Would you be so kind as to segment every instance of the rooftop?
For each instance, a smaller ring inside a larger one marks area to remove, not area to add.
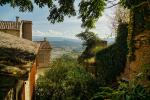
[[[40,49],[45,49],[43,50],[47,49],[48,50],[52,49],[52,48],[49,42],[45,40],[43,41],[33,41],[36,43],[40,44],[39,50]]]
[[[6,33],[0,32],[0,74],[8,75],[13,76],[17,76],[17,75],[21,76],[27,72],[29,68],[35,60],[36,55],[38,50],[38,45],[35,43],[34,43],[31,41],[14,36]]]

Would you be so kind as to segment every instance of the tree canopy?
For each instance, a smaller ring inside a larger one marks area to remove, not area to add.
[[[105,8],[110,8],[118,4],[122,4],[123,6],[128,8],[132,8],[141,4],[141,2],[143,3],[145,2],[143,1],[148,2],[148,0],[112,0],[79,0],[81,1],[75,0],[33,0],[35,1],[29,0],[0,0],[0,6],[7,5],[5,4],[10,4],[11,7],[19,7],[19,11],[24,12],[28,11],[31,12],[33,11],[34,5],[33,5],[34,3],[41,8],[47,6],[49,9],[49,16],[47,17],[48,21],[49,21],[54,24],[54,23],[58,22],[63,22],[66,15],[68,17],[76,16],[76,15],[81,19],[82,23],[81,27],[90,29],[95,27],[95,24],[98,20],[101,15],[102,17],[102,14]],[[77,10],[75,7],[76,4],[78,4],[79,9]],[[108,7],[106,7],[107,4],[111,5]],[[119,2],[115,3],[113,3],[117,1]],[[80,3],[77,3],[78,1]]]
[[[81,19],[82,23],[81,27],[86,28],[94,28],[95,26],[95,22],[100,18],[98,17],[102,16],[102,12],[103,12],[106,5],[106,2],[113,2],[113,0],[80,0],[79,4],[78,1],[79,0],[33,0],[35,1],[29,0],[0,0],[0,6],[7,5],[5,4],[10,4],[11,7],[18,7],[20,12],[28,12],[26,11],[32,12],[34,7],[34,3],[41,8],[47,6],[49,9],[49,16],[47,17],[48,21],[49,21],[54,24],[54,23],[58,22],[63,22],[66,15],[68,17],[76,16],[76,15]],[[77,10],[75,7],[76,4],[78,4],[79,9]]]

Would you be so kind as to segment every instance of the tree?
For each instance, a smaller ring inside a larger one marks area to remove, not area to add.
[[[5,4],[10,4],[10,6],[14,8],[15,7],[19,7],[19,11],[23,12],[27,11],[31,11],[29,12],[33,11],[33,5],[31,1],[32,0],[0,0],[0,6],[7,5]]]
[[[89,73],[85,71],[85,69],[78,64],[77,64],[76,60],[70,57],[62,56],[63,57],[59,58],[52,62],[51,66],[50,64],[50,69],[43,75],[45,76],[41,76],[37,79],[36,94],[36,100],[89,100],[90,96],[91,98],[94,90],[95,91],[96,90],[91,88],[96,87],[91,85],[92,84],[94,84],[93,77]]]
[[[82,43],[83,47],[85,46],[86,47],[90,47],[94,45],[98,42],[100,41],[100,40],[97,35],[93,32],[87,30],[85,31],[80,33],[76,35],[77,37],[83,41],[83,45]]]
[[[95,27],[95,24],[98,20],[101,15],[102,17],[102,14],[105,8],[110,8],[119,4],[123,5],[124,7],[131,8],[135,6],[141,5],[141,0],[121,0],[118,3],[117,0],[81,0],[78,5],[79,9],[79,11],[76,10],[75,8],[75,4],[77,0],[34,0],[34,2],[30,1],[32,0],[0,0],[0,6],[7,5],[5,4],[10,4],[11,7],[19,7],[19,11],[23,12],[28,11],[33,11],[34,5],[33,7],[33,3],[34,3],[40,7],[41,8],[47,6],[49,9],[49,15],[47,18],[50,22],[54,24],[54,23],[59,22],[63,22],[65,16],[69,17],[78,15],[78,17],[81,18],[82,24],[81,26],[84,28],[88,28],[90,29]],[[142,3],[147,1],[149,0],[142,0],[143,1]],[[106,5],[108,4],[109,6]],[[76,13],[78,12],[78,14]]]
[[[94,50],[97,46],[102,40],[99,39],[97,35],[93,32],[87,30],[85,31],[80,33],[76,35],[78,38],[82,40],[82,44],[84,48],[85,46],[85,49],[82,53],[78,58],[78,61],[81,63],[85,63],[83,62],[87,59],[95,56],[95,52],[93,52],[93,48]],[[99,46],[98,48],[100,48]]]

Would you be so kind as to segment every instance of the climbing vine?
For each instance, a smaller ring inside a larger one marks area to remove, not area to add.
[[[104,49],[99,51],[96,55],[96,71],[97,71],[96,75],[98,79],[99,79],[102,84],[109,83],[107,82],[111,83],[116,79],[116,75],[117,77],[123,70],[126,64],[127,57],[126,59],[126,57],[128,53],[127,42],[128,27],[127,29],[128,24],[125,23],[121,23],[118,27],[116,42],[112,45]]]
[[[135,54],[134,56],[135,49],[135,45],[134,45],[136,41],[134,40],[135,36],[139,35],[139,34],[145,30],[149,30],[150,28],[150,23],[148,15],[149,17],[150,13],[149,15],[150,10],[148,5],[147,7],[148,3],[149,2],[145,2],[148,0],[136,0],[136,3],[135,0],[133,0],[131,4],[130,5],[126,4],[126,5],[130,10],[130,18],[129,27],[128,42],[129,53],[128,57],[129,61],[131,61],[135,60]],[[131,5],[132,3],[132,7]]]

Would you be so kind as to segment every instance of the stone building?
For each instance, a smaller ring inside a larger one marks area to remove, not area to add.
[[[24,39],[8,34],[1,32],[0,33],[0,80],[1,83],[0,88],[0,99],[3,100],[32,100],[34,91],[35,83],[36,65],[36,56],[38,52],[38,45],[36,44],[31,41]]]
[[[19,37],[33,41],[32,40],[32,21],[24,20],[19,20],[19,17],[16,17],[16,21],[0,21],[0,31],[6,33],[17,36],[18,37]]]
[[[32,41],[32,21],[24,20],[19,20],[19,17],[16,17],[16,21],[0,21],[0,32],[4,32],[4,33],[13,35],[24,39],[28,39],[28,40]],[[38,43],[39,47],[38,55],[37,56],[38,64],[38,68],[44,67],[48,67],[48,66],[50,59],[50,53],[52,48],[51,47],[48,41],[44,40],[45,41],[36,41],[34,42]]]
[[[50,67],[48,67],[50,63],[51,53],[52,48],[48,41],[47,42],[46,38],[44,38],[44,41],[33,41],[39,45],[39,48],[37,56],[37,68],[38,66],[37,73],[37,78],[38,76],[39,75],[43,75],[44,71],[45,71]]]
[[[49,60],[50,62],[50,57],[51,47],[48,41],[44,40],[45,41],[32,42],[32,21],[23,20],[19,20],[19,17],[16,17],[16,21],[0,21],[0,78],[4,79],[5,80],[1,82],[0,91],[0,99],[3,98],[6,100],[31,100],[33,99],[36,76],[39,68],[40,70],[43,66],[48,68]]]
[[[40,46],[39,45],[39,50],[38,54],[37,59],[38,68],[41,68],[48,67],[50,61],[50,57],[51,57],[50,53],[52,49],[51,45],[49,43],[46,39],[45,37],[44,40],[45,41],[36,41],[36,44],[37,42]]]

